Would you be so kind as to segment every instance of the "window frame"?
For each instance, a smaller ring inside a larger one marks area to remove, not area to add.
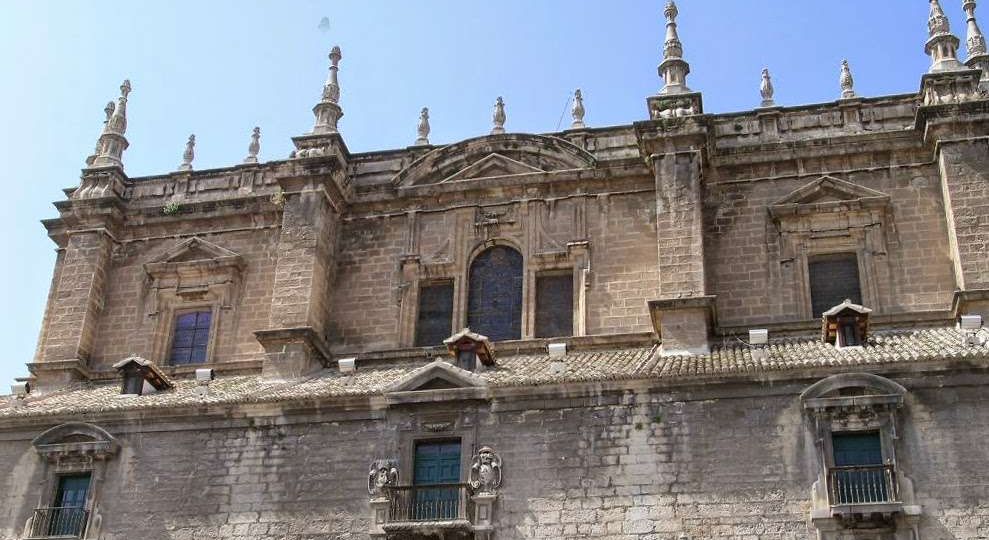
[[[854,257],[855,261],[857,285],[859,293],[859,298],[851,298],[852,302],[857,304],[866,305],[864,289],[863,270],[860,254],[856,251],[852,250],[838,250],[808,255],[806,259],[807,293],[811,308],[811,314],[813,318],[820,318],[821,315],[814,313],[814,301],[813,288],[814,280],[811,271],[812,265],[816,262],[830,258],[834,259],[840,256]],[[841,303],[847,298],[841,298],[829,305],[823,308],[822,312]]]
[[[412,331],[412,346],[417,347],[424,347],[443,346],[442,342],[432,345],[423,345],[419,344],[419,333],[420,313],[422,306],[422,290],[426,288],[445,284],[449,284],[451,290],[450,323],[450,333],[443,337],[445,338],[452,335],[457,331],[455,323],[457,308],[457,284],[455,278],[433,278],[435,279],[421,280],[416,284],[415,303],[415,307],[412,322],[413,326]]]
[[[200,308],[186,307],[172,311],[171,322],[169,330],[169,339],[166,351],[166,361],[162,364],[175,367],[190,366],[199,366],[210,363],[213,344],[215,339],[216,323],[216,310],[214,306],[211,305]],[[205,355],[203,362],[188,362],[177,364],[173,362],[173,357],[174,353],[177,328],[177,322],[180,317],[193,313],[210,313],[210,320]]]
[[[577,301],[575,272],[573,267],[564,268],[536,271],[533,276],[532,329],[532,337],[535,339],[562,339],[569,338],[574,336],[578,316],[577,309]],[[570,277],[571,283],[571,296],[570,313],[571,317],[570,332],[568,335],[553,336],[539,336],[537,330],[538,326],[539,306],[539,282],[540,278],[553,277],[565,277]]]

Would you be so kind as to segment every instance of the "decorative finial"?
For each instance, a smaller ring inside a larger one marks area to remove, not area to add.
[[[571,129],[584,129],[586,126],[583,120],[585,115],[585,110],[581,91],[578,87],[574,93],[573,103],[571,111],[573,121],[571,125]]]
[[[103,129],[96,146],[96,150],[91,160],[87,158],[87,165],[94,167],[116,166],[122,168],[122,153],[130,145],[125,137],[127,125],[126,108],[128,96],[131,91],[131,85],[129,80],[124,80],[120,87],[120,95],[115,106],[110,101],[104,110],[106,117]]]
[[[968,58],[965,63],[970,69],[980,69],[982,72],[980,86],[984,89],[989,89],[989,51],[987,47],[986,39],[981,30],[977,22],[975,13],[976,7],[976,0],[965,0],[963,7],[967,15],[967,46]]]
[[[183,156],[183,161],[177,170],[182,171],[193,171],[192,162],[194,158],[195,135],[191,134],[188,139]]]
[[[762,98],[761,107],[771,107],[775,106],[774,97],[774,88],[768,68],[764,68],[762,71],[762,79],[760,87],[760,91]]]
[[[664,11],[664,15],[667,21],[663,53],[664,60],[658,67],[659,75],[664,79],[664,86],[659,94],[672,94],[687,93],[692,91],[686,86],[686,78],[690,71],[689,64],[682,59],[683,47],[678,35],[676,19],[679,14],[678,8],[673,0],[668,0]]]
[[[501,134],[505,133],[504,127],[506,120],[506,116],[503,98],[499,96],[496,101],[492,118],[493,120],[493,129],[491,130],[491,134]]]
[[[337,124],[344,112],[339,105],[340,89],[338,78],[339,63],[342,58],[340,46],[334,46],[329,54],[329,58],[331,62],[328,77],[323,89],[321,101],[313,109],[316,118],[316,122],[313,130],[314,134],[338,133]]]
[[[423,107],[421,110],[417,127],[417,138],[415,142],[416,145],[429,145],[428,136],[430,132],[429,115],[429,111],[427,107]]]
[[[260,148],[260,127],[254,127],[252,132],[248,149],[248,154],[243,163],[253,164],[251,163],[258,163],[258,155]]]
[[[847,60],[842,60],[840,76],[841,98],[848,99],[855,98],[856,94],[854,90],[854,80]]]
[[[930,0],[930,14],[928,23],[929,29],[929,38],[925,46],[925,51],[932,59],[932,64],[929,73],[956,71],[967,69],[964,65],[960,63],[957,57],[957,51],[960,43],[958,38],[951,33],[949,20],[945,15],[939,0]]]

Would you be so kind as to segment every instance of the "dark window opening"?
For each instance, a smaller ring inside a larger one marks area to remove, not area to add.
[[[141,373],[135,368],[126,371],[123,378],[123,383],[122,394],[128,394],[141,395],[143,392],[143,388],[145,380]]]
[[[444,339],[448,338],[452,333],[453,303],[453,282],[444,282],[422,286],[419,293],[419,307],[416,327],[415,346],[419,347],[441,345]]]
[[[562,274],[560,275],[552,275],[538,276],[536,280],[536,296],[535,337],[542,338],[569,336],[573,335],[573,274]]]
[[[207,358],[212,314],[209,310],[184,313],[176,316],[170,360],[173,365],[204,363]]]
[[[847,299],[856,304],[862,303],[857,256],[853,253],[841,253],[815,256],[810,258],[808,262],[808,268],[813,316],[818,319],[827,310],[842,303]]]
[[[469,275],[468,312],[468,325],[472,331],[488,337],[492,341],[521,339],[522,294],[523,290],[523,259],[521,253],[509,247],[503,246],[495,246],[481,253],[471,264]]]
[[[843,347],[856,346],[862,345],[861,335],[860,335],[858,319],[855,317],[838,317],[838,344]]]

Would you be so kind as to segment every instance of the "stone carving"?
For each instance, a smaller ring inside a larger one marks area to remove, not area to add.
[[[491,130],[491,134],[504,134],[505,132],[504,126],[506,121],[506,116],[503,98],[499,96],[496,101],[492,118],[493,122],[493,129]]]
[[[337,125],[339,120],[344,114],[339,104],[340,90],[338,79],[339,63],[342,58],[340,46],[334,46],[329,54],[329,58],[331,62],[328,77],[323,89],[321,101],[314,108],[314,113],[316,117],[316,122],[313,130],[313,134],[329,134],[338,132]]]
[[[399,474],[396,460],[382,459],[371,463],[368,474],[368,483],[367,487],[369,495],[373,497],[384,496],[384,487],[397,485]]]
[[[850,70],[849,64],[847,60],[842,60],[840,78],[841,95],[842,99],[856,98],[856,94],[854,90],[854,80]]]
[[[931,56],[933,62],[928,73],[937,73],[957,71],[968,69],[957,59],[957,50],[960,43],[957,37],[951,33],[949,20],[945,15],[939,0],[930,0],[930,14],[928,23],[929,29],[929,38],[925,45],[925,53]]]
[[[124,80],[120,87],[121,94],[115,107],[107,106],[104,110],[107,114],[103,130],[98,140],[92,161],[87,159],[87,165],[93,167],[117,166],[122,168],[122,153],[129,145],[124,135],[127,127],[126,112],[126,104],[131,88],[129,80]]]
[[[967,41],[968,57],[966,64],[970,69],[981,69],[980,89],[984,90],[989,89],[989,49],[987,49],[986,39],[977,22],[975,13],[976,7],[976,0],[965,0],[963,7],[967,16]]]
[[[573,120],[571,125],[571,129],[581,129],[586,127],[584,121],[585,110],[581,91],[579,88],[575,90],[571,112]]]
[[[191,134],[188,139],[183,156],[183,161],[177,170],[184,171],[190,171],[193,169],[192,164],[194,157],[195,135]]]
[[[470,470],[469,483],[472,488],[481,492],[492,493],[496,491],[500,486],[502,482],[502,462],[500,456],[494,452],[492,448],[485,446],[479,449],[478,453],[474,456]]]
[[[664,58],[658,69],[661,76],[664,80],[664,85],[659,94],[678,94],[692,92],[686,85],[686,77],[690,72],[689,64],[682,59],[683,51],[682,44],[678,36],[676,19],[679,13],[674,0],[668,0],[664,10],[664,15],[667,21],[666,28],[666,33],[663,50]]]
[[[429,145],[428,136],[430,132],[429,115],[429,111],[427,107],[423,107],[420,113],[419,122],[417,128],[417,138],[415,142],[416,145]]]
[[[760,93],[762,98],[761,107],[775,107],[774,96],[775,91],[768,68],[764,68],[762,71],[762,79],[760,87]]]
[[[258,155],[260,148],[260,127],[254,127],[252,133],[248,149],[248,154],[243,163],[258,163]]]
[[[688,116],[696,115],[697,111],[693,102],[689,99],[679,99],[675,100],[668,100],[655,103],[651,111],[652,119],[663,119],[682,118]]]

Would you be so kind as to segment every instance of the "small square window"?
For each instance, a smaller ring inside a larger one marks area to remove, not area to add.
[[[207,359],[207,350],[209,343],[212,314],[210,310],[181,313],[175,319],[170,360],[173,365],[193,364],[204,363]]]

